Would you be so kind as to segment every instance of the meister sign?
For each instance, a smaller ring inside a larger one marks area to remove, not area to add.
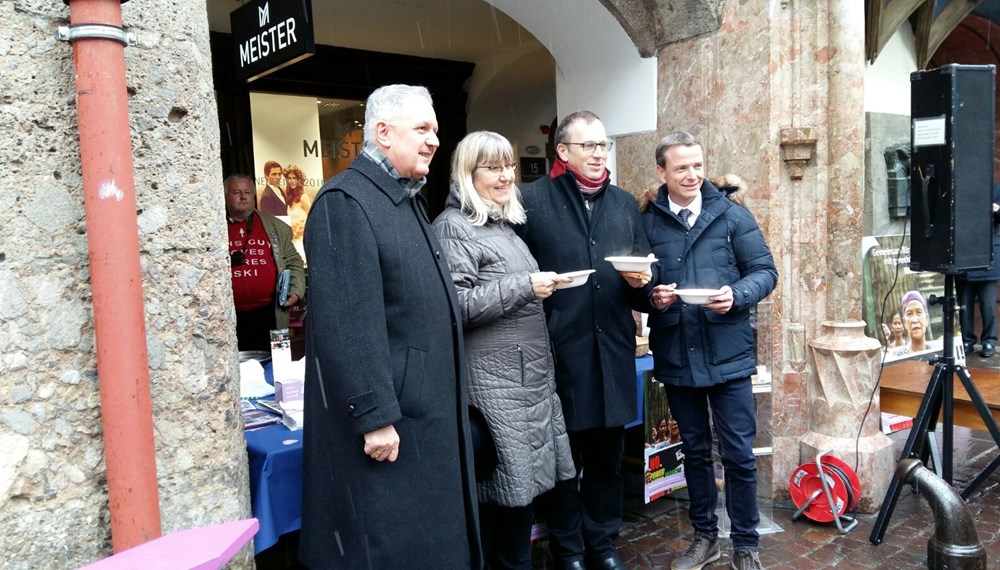
[[[235,45],[237,76],[249,82],[310,56],[315,52],[314,35],[310,0],[252,0],[230,13],[232,34]]]

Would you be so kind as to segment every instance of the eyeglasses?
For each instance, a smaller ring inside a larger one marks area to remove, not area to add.
[[[517,166],[514,162],[510,164],[502,165],[489,165],[479,166],[476,168],[488,170],[491,174],[500,175],[503,171],[508,169],[512,172],[516,172]]]
[[[579,145],[586,153],[591,153],[595,152],[596,148],[599,147],[605,152],[609,152],[612,148],[614,143],[611,141],[596,142],[592,141],[586,142],[567,142],[561,143],[567,145]]]

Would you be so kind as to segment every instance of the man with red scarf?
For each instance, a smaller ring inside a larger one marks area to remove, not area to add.
[[[604,257],[613,256],[646,256],[650,250],[634,196],[610,183],[606,162],[612,144],[600,119],[590,111],[578,111],[564,118],[555,131],[556,159],[549,176],[520,188],[528,221],[517,229],[542,270],[560,273],[586,269],[596,269],[585,286],[562,290],[546,299],[544,304],[555,360],[557,391],[561,399],[578,478],[559,482],[543,499],[551,550],[559,569],[582,570],[589,568],[624,570],[615,546],[622,518],[623,485],[621,472],[624,426],[638,417],[634,357],[635,325],[630,309],[647,306],[648,279],[623,278]]]

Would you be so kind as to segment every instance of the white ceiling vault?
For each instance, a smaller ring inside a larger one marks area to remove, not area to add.
[[[312,0],[316,43],[372,51],[476,63],[476,69],[469,86],[470,102],[511,100],[530,86],[554,86],[559,115],[587,107],[602,116],[611,136],[655,129],[656,58],[643,59],[627,34],[599,0],[377,0]],[[213,31],[230,33],[229,14],[246,0],[206,0],[209,27]],[[615,92],[594,92],[593,85],[615,85]],[[621,93],[630,93],[627,106],[622,104]]]
[[[538,40],[507,15],[482,0],[313,0],[312,5],[316,43],[364,50],[478,63],[513,52],[525,52],[542,47]],[[229,13],[244,4],[246,0],[206,0],[210,30],[230,33]]]

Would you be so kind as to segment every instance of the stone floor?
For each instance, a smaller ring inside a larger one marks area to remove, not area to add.
[[[802,519],[793,522],[794,506],[790,503],[778,503],[772,506],[772,518],[783,531],[762,536],[761,558],[765,568],[788,570],[817,569],[910,569],[926,567],[926,547],[934,529],[934,520],[926,499],[905,486],[881,545],[874,545],[868,540],[875,520],[875,515],[858,515],[859,525],[843,536],[833,523],[821,524]],[[619,545],[621,559],[631,570],[667,569],[675,556],[685,548],[693,533],[687,521],[685,500],[665,498],[648,505],[641,505],[641,499],[628,500]],[[967,502],[976,523],[976,530],[987,551],[988,568],[1000,568],[1000,474],[994,473]],[[960,488],[982,471],[998,453],[998,449],[987,433],[955,427],[954,480]],[[285,536],[279,544],[257,557],[257,568],[264,570],[299,567],[293,560],[298,537],[295,533]],[[543,544],[535,548],[535,568],[540,569],[555,568]],[[731,560],[731,546],[726,542],[721,561],[705,568],[728,568]],[[909,431],[891,435],[900,449]]]
[[[926,500],[907,486],[903,490],[882,543],[876,547],[868,540],[875,521],[875,515],[857,515],[859,525],[844,536],[835,525],[815,523],[804,519],[792,521],[795,507],[790,503],[772,505],[772,518],[783,531],[761,537],[761,559],[766,569],[909,569],[926,567],[927,542],[934,532],[934,519]],[[692,537],[692,530],[687,520],[686,503],[678,500],[661,499],[661,505],[630,505],[626,510],[626,521],[619,542],[620,555],[624,563],[631,569],[667,569],[675,556],[684,550]],[[978,534],[987,551],[988,568],[1000,568],[1000,474],[993,474],[968,501]],[[959,488],[980,473],[1000,451],[986,432],[955,428],[954,481]],[[725,543],[722,559],[708,568],[730,568],[732,548]],[[893,434],[897,449],[901,448],[909,431]],[[550,560],[539,560],[535,568],[553,568]]]
[[[803,519],[791,520],[796,508],[791,502],[769,504],[773,520],[783,531],[761,537],[761,559],[765,568],[786,570],[819,569],[909,569],[926,567],[928,539],[934,534],[934,516],[926,500],[907,485],[901,494],[881,544],[875,546],[869,539],[877,515],[857,514],[858,525],[847,534],[841,534],[834,523],[822,524]],[[692,529],[687,520],[686,501],[666,498],[648,505],[641,505],[641,499],[628,504],[619,545],[621,559],[631,570],[667,569],[674,558],[685,549],[692,537]],[[977,533],[987,552],[987,568],[1000,568],[1000,468],[979,487],[966,503],[976,523]],[[956,488],[963,489],[1000,454],[1000,450],[987,432],[956,427],[954,433],[953,478]],[[978,373],[1000,374],[1000,355],[985,360],[976,354],[969,357],[969,365],[978,368]],[[730,568],[732,545],[725,543],[721,561],[705,568]],[[897,459],[910,431],[906,430],[890,435],[895,444]],[[555,568],[540,547],[536,552],[536,568]],[[774,474],[775,479],[791,476]]]
[[[927,544],[934,531],[934,518],[926,500],[909,487],[904,488],[882,542],[876,546],[869,541],[876,515],[857,515],[859,525],[847,534],[841,534],[833,523],[821,524],[802,519],[793,522],[794,505],[789,502],[768,505],[774,522],[782,531],[761,536],[761,558],[765,568],[786,570],[817,569],[910,569],[926,567]],[[620,555],[625,564],[633,570],[668,569],[673,558],[684,550],[693,535],[687,519],[686,503],[678,492],[678,498],[664,498],[644,506],[641,498],[627,497],[625,519],[619,541]],[[987,551],[987,568],[1000,568],[1000,474],[994,472],[972,496],[968,503],[980,539]],[[1000,452],[988,433],[956,427],[953,463],[955,487],[962,488],[985,468]],[[292,533],[256,558],[258,568],[263,570],[300,568],[294,560],[298,533]],[[544,544],[534,548],[535,569],[554,569]],[[973,356],[972,366],[985,366],[988,373],[1000,373],[1000,356],[988,359]],[[724,542],[723,559],[708,568],[730,568],[732,549]],[[906,430],[890,436],[896,444],[896,458],[910,431]],[[773,475],[784,478],[789,475]]]

